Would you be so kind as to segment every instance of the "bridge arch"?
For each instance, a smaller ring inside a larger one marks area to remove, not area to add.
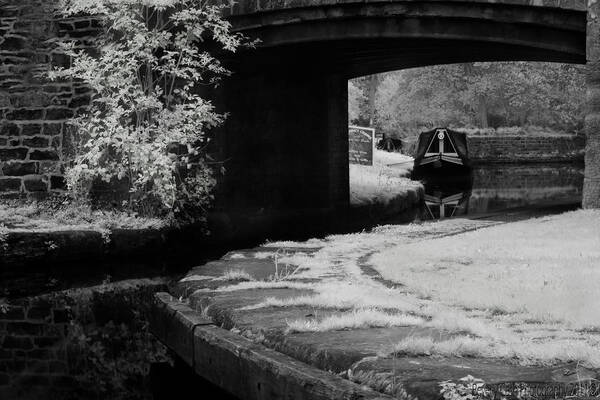
[[[228,160],[226,178],[220,189],[223,204],[236,209],[274,210],[305,209],[323,210],[348,206],[347,80],[357,76],[428,65],[480,61],[544,61],[578,63],[586,63],[586,32],[587,14],[585,2],[577,0],[282,0],[250,0],[236,2],[225,11],[234,29],[260,41],[255,49],[242,52],[229,61],[235,73],[221,88],[217,104],[231,114],[221,135],[217,135],[222,158]]]
[[[343,73],[351,77],[398,69],[437,64],[476,61],[545,61],[585,63],[586,8],[583,1],[544,2],[536,1],[437,0],[421,1],[417,0],[363,1],[307,0],[309,1],[265,2],[260,7],[252,2],[239,2],[237,7],[230,10],[230,18],[235,30],[260,39],[259,50],[260,55],[244,65],[250,68],[254,62],[263,69],[283,60],[310,67],[317,59],[320,63],[319,68]]]

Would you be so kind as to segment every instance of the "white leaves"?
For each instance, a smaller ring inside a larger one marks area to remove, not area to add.
[[[113,178],[128,180],[131,192],[136,198],[150,197],[160,200],[166,208],[172,208],[179,198],[187,196],[203,203],[210,198],[210,189],[214,183],[211,172],[202,161],[206,156],[198,144],[205,142],[207,130],[222,123],[225,117],[217,114],[211,103],[196,94],[196,85],[229,73],[210,52],[201,49],[203,37],[208,34],[225,50],[233,51],[242,44],[243,37],[229,33],[230,25],[221,18],[221,8],[192,0],[62,0],[63,15],[90,14],[103,15],[104,35],[98,38],[98,54],[92,55],[77,48],[74,42],[66,40],[60,43],[61,49],[74,60],[69,68],[57,69],[49,74],[54,79],[71,79],[83,81],[95,91],[87,116],[73,120],[82,139],[72,167],[67,174],[70,187],[87,188],[92,180],[99,178],[109,183]],[[177,154],[169,150],[174,143],[187,150],[187,154]],[[188,170],[189,176],[180,180],[177,176],[180,167]]]

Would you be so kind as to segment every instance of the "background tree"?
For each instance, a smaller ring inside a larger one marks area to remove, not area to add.
[[[446,65],[404,70],[379,75],[376,91],[369,90],[368,78],[360,78],[351,82],[360,91],[351,93],[351,102],[359,105],[359,110],[352,112],[358,122],[370,123],[372,109],[368,106],[374,102],[376,113],[372,125],[381,130],[400,137],[417,135],[419,131],[437,126],[449,126],[459,128],[480,128],[519,127],[521,131],[536,129],[576,133],[582,129],[585,91],[583,68],[579,66],[564,64],[516,62],[476,63]]]

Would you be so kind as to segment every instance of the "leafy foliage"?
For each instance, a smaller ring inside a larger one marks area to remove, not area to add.
[[[77,130],[77,144],[73,162],[67,173],[68,186],[74,193],[86,197],[97,180],[124,185],[128,188],[127,205],[145,215],[170,213],[175,215],[191,216],[210,202],[214,180],[210,158],[206,155],[207,131],[222,123],[225,116],[216,112],[211,102],[199,95],[202,85],[217,83],[228,71],[209,49],[231,52],[246,44],[242,36],[230,32],[230,24],[221,17],[221,7],[209,5],[205,1],[185,0],[61,0],[60,11],[63,16],[94,15],[101,19],[104,34],[98,36],[94,45],[95,51],[79,48],[77,42],[65,37],[58,42],[63,52],[72,58],[71,67],[53,70],[50,78],[83,81],[95,91],[88,112],[72,121]]]
[[[103,325],[92,324],[84,325],[74,321],[70,324],[69,338],[83,364],[82,374],[77,376],[77,381],[82,389],[91,393],[83,397],[98,398],[123,399],[142,399],[151,398],[148,381],[151,363],[172,362],[166,347],[157,340],[149,330],[147,321],[138,312],[134,312],[134,317],[127,323],[117,323],[110,321]]]
[[[424,129],[439,126],[478,128],[519,127],[537,126],[558,131],[576,132],[582,129],[585,93],[584,76],[582,66],[563,64],[520,62],[503,62],[499,63],[479,63],[444,65],[393,72],[381,75],[374,99],[376,106],[375,124],[378,129],[402,136],[414,135]],[[350,83],[359,90],[350,91],[350,104],[359,103],[359,111],[349,113],[358,123],[367,121],[372,118],[369,114],[369,85],[374,81],[365,76]]]
[[[472,400],[488,398],[490,397],[490,391],[485,386],[485,382],[482,380],[469,375],[460,379],[458,383],[450,381],[444,381],[439,384],[441,388],[440,392],[445,400]]]

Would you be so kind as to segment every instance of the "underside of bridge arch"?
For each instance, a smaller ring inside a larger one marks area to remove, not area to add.
[[[502,2],[458,1],[349,1],[324,6],[271,8],[264,11],[232,15],[231,21],[236,31],[260,40],[257,51],[240,60],[240,70],[263,69],[286,63],[327,71],[339,72],[351,76],[365,75],[392,69],[456,62],[483,61],[544,61],[585,63],[586,10],[520,5]]]
[[[229,118],[217,138],[221,158],[226,160],[227,175],[218,192],[226,208],[270,210],[293,209],[330,209],[348,206],[347,80],[354,77],[400,69],[440,64],[480,61],[541,61],[586,63],[586,10],[471,1],[347,1],[321,6],[289,7],[233,13],[229,18],[235,30],[260,41],[254,49],[244,51],[227,61],[235,74],[222,85],[217,96],[218,107],[229,112]]]
[[[491,61],[538,61],[585,64],[585,55],[555,50],[543,49],[522,45],[502,43],[493,43],[474,39],[451,39],[409,38],[383,39],[355,39],[318,42],[273,48],[259,48],[244,54],[232,61],[232,68],[238,74],[259,74],[268,71],[286,69],[291,72],[300,72],[316,74],[340,74],[350,79],[356,77],[409,68],[443,64]]]

